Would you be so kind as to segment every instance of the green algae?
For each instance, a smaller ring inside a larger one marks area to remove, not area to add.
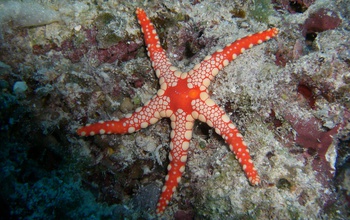
[[[117,18],[113,15],[107,12],[106,13],[102,13],[97,16],[95,20],[95,24],[97,27],[98,28],[102,28],[107,25],[112,21],[116,19]]]
[[[268,23],[268,18],[273,12],[273,7],[270,0],[256,0],[253,7],[252,8],[249,12],[250,15],[256,20],[264,23]]]

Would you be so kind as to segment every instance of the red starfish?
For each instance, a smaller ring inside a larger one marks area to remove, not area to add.
[[[209,56],[205,57],[203,61],[195,66],[190,72],[183,73],[171,64],[160,44],[158,36],[154,27],[144,11],[137,7],[136,14],[144,34],[144,38],[153,67],[159,80],[160,88],[155,96],[142,107],[136,109],[135,113],[126,115],[126,117],[120,120],[102,121],[98,123],[89,125],[78,129],[77,133],[82,136],[101,134],[118,134],[131,133],[155,123],[162,118],[167,117],[171,119],[171,137],[168,174],[165,178],[165,183],[156,210],[157,214],[163,213],[175,190],[180,181],[185,168],[190,140],[192,136],[192,128],[196,119],[206,123],[211,127],[215,128],[216,133],[222,136],[236,156],[251,184],[257,186],[260,182],[260,178],[254,166],[245,142],[243,141],[242,136],[226,114],[209,96],[207,89],[211,81],[218,73],[222,68],[226,66],[240,54],[255,45],[264,42],[277,35],[278,31],[275,27],[240,39]]]

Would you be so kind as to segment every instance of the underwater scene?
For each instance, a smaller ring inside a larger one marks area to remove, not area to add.
[[[174,219],[178,220],[211,219],[350,219],[350,5],[348,0],[186,0],[179,1],[63,0],[0,0],[0,219]]]

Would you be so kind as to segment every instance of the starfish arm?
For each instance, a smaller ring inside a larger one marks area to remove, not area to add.
[[[156,123],[160,119],[165,116],[171,114],[166,110],[170,108],[169,107],[170,98],[166,96],[154,96],[151,100],[142,107],[138,108],[133,114],[126,115],[126,117],[119,120],[101,121],[97,123],[87,125],[78,129],[77,131],[78,135],[83,136],[91,136],[97,134],[117,134],[132,133],[142,128],[145,128],[152,124]]]
[[[271,28],[264,31],[254,34],[249,35],[243,38],[239,39],[232,43],[227,45],[222,49],[216,51],[210,56],[205,57],[203,61],[195,66],[189,73],[191,77],[191,81],[194,86],[205,86],[206,88],[209,86],[210,82],[218,73],[222,68],[226,66],[239,55],[247,49],[251,48],[255,45],[260,44],[274,37],[278,34],[278,28]]]
[[[163,80],[167,83],[177,82],[177,78],[180,76],[181,72],[177,68],[172,65],[166,55],[165,50],[160,46],[159,38],[157,34],[153,24],[147,16],[144,10],[140,8],[137,8],[136,12],[139,23],[141,25],[141,29],[144,35],[145,44],[147,45],[148,55],[152,61],[152,65],[155,71],[158,78],[163,78],[160,82],[160,85],[162,85],[162,80]]]
[[[177,187],[181,179],[183,173],[185,169],[185,165],[187,160],[187,156],[189,145],[190,140],[192,136],[192,130],[194,122],[194,118],[190,115],[186,114],[183,110],[180,109],[170,116],[172,130],[171,135],[170,152],[169,157],[170,163],[167,168],[168,169],[168,173],[165,179],[166,181],[162,190],[162,192],[158,202],[156,211],[159,215],[163,213],[166,207]]]
[[[249,181],[253,185],[258,185],[260,182],[260,178],[255,168],[246,145],[241,134],[226,114],[223,109],[218,106],[214,101],[207,96],[204,100],[200,99],[196,99],[191,103],[195,112],[191,114],[193,117],[201,121],[206,123],[210,126],[215,128],[216,133],[222,136],[226,143],[227,143],[241,165]],[[205,108],[205,111],[201,110]]]

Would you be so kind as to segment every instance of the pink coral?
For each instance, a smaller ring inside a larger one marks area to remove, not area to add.
[[[302,28],[302,34],[305,38],[309,35],[317,34],[318,32],[322,32],[327,30],[331,30],[336,28],[340,25],[342,20],[339,17],[336,12],[333,11],[328,9],[321,8],[321,9],[310,15],[308,19],[307,18]]]
[[[96,28],[88,29],[84,29],[83,27],[85,39],[79,43],[77,35],[63,41],[59,48],[56,44],[34,45],[32,49],[33,54],[38,55],[45,54],[51,50],[61,51],[62,55],[73,63],[79,62],[84,55],[88,54],[89,57],[95,57],[99,60],[99,64],[104,63],[112,63],[116,61],[126,61],[132,59],[136,56],[137,50],[142,46],[132,41],[120,41],[114,45],[107,48],[98,48],[98,41],[96,40],[97,32]]]
[[[318,171],[321,175],[320,178],[323,179],[324,178],[323,174],[327,174],[325,176],[332,179],[334,170],[329,163],[326,158],[326,154],[333,141],[333,137],[337,134],[341,124],[340,124],[329,130],[322,129],[321,121],[315,117],[308,119],[299,118],[293,115],[286,115],[285,118],[291,125],[297,134],[295,138],[295,144],[307,149],[308,154],[314,157],[313,163],[312,165],[314,170]]]
[[[273,3],[278,5],[291,13],[302,13],[308,9],[315,1],[316,0],[274,0]]]
[[[98,49],[97,53],[98,57],[98,60],[102,63],[112,63],[116,61],[117,60],[122,61],[126,61],[132,59],[136,56],[137,50],[140,46],[140,45],[134,42],[122,41],[121,41],[117,43],[117,44],[106,49]]]

